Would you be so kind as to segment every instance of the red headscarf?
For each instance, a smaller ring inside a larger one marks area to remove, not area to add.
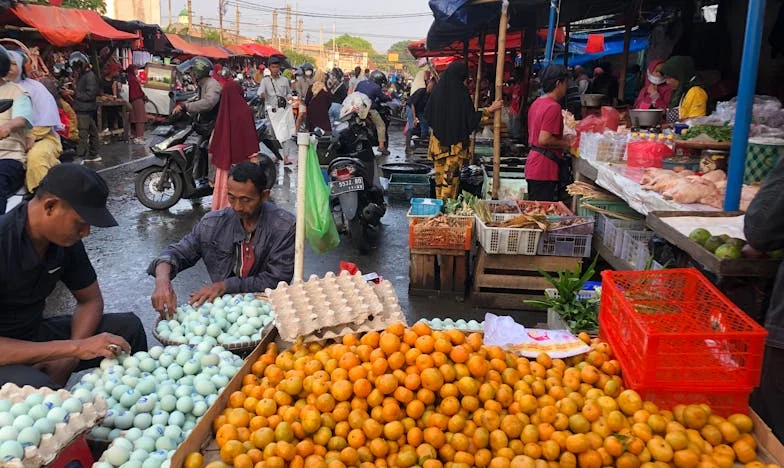
[[[129,101],[133,101],[137,99],[141,99],[145,96],[141,86],[141,84],[136,74],[137,70],[137,66],[132,64],[127,67],[126,72],[128,81],[129,91]]]
[[[208,151],[213,155],[212,162],[216,167],[228,171],[232,165],[247,161],[249,157],[259,151],[259,144],[257,139],[253,114],[245,100],[243,88],[233,80],[223,80],[218,116]]]
[[[213,67],[213,73],[212,71],[213,78],[219,82],[222,86],[228,81],[231,81],[222,76],[221,72],[223,68],[221,64],[216,63]]]
[[[666,109],[670,100],[673,90],[664,82],[658,85],[653,85],[649,79],[647,74],[652,74],[656,67],[665,61],[658,58],[658,60],[653,60],[648,64],[645,82],[640,91],[634,105],[634,109]],[[653,97],[649,91],[650,86],[656,86],[656,92]]]

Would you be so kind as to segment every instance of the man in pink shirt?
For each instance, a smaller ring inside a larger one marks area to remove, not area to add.
[[[560,102],[566,95],[569,73],[563,65],[551,65],[544,69],[540,77],[543,89],[546,94],[538,98],[530,107],[528,115],[529,144],[531,148],[526,162],[525,175],[528,186],[528,196],[529,200],[548,201],[557,201],[559,197],[559,173],[558,160],[567,157],[562,153],[571,146],[571,139],[563,137],[563,121]]]

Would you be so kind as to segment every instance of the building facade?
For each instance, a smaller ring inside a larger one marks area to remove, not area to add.
[[[137,20],[146,23],[163,25],[161,11],[161,0],[106,0],[106,16],[113,19],[128,21]]]

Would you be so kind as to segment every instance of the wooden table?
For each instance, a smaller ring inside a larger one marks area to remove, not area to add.
[[[117,108],[120,112],[123,123],[123,129],[111,130],[110,129],[109,136],[122,136],[122,140],[128,140],[130,137],[130,104],[123,100],[102,101],[98,99],[97,122],[99,129],[99,135],[102,130],[103,122],[103,110],[109,108]],[[100,136],[102,137],[106,134],[102,134]]]

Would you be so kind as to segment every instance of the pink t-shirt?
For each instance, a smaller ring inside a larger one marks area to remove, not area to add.
[[[528,114],[529,145],[539,146],[539,136],[540,130],[544,130],[560,138],[563,133],[563,122],[560,104],[550,96],[545,95],[537,99],[530,107]],[[542,154],[532,150],[528,155],[525,168],[525,175],[526,179],[537,181],[558,181],[559,170],[557,164]],[[560,154],[560,150],[556,149],[555,152]]]

